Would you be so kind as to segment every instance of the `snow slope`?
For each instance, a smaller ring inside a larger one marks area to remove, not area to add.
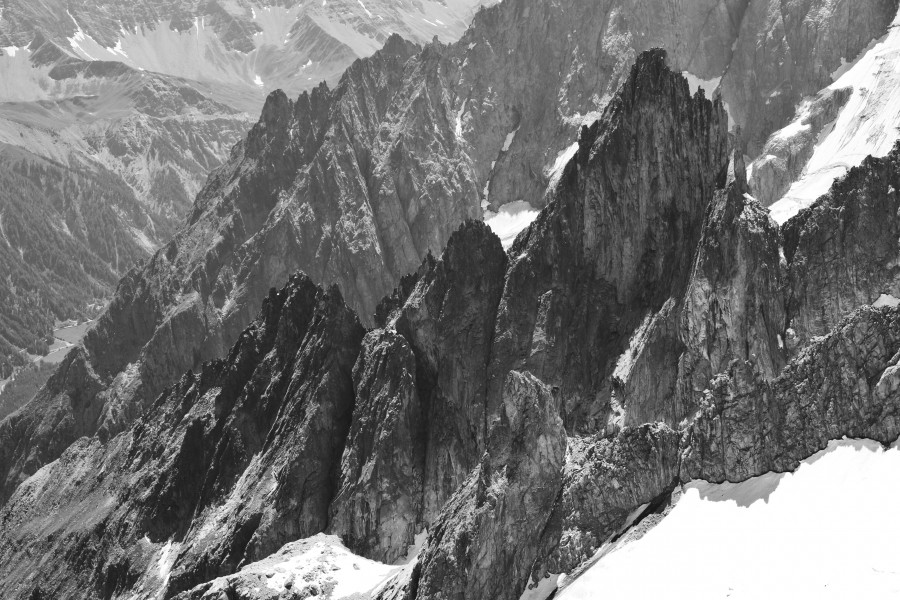
[[[325,600],[361,600],[372,597],[389,579],[405,567],[387,565],[358,556],[349,551],[336,536],[318,534],[310,538],[288,544],[275,554],[261,561],[249,564],[236,574],[214,580],[203,597],[217,597],[218,593],[230,597],[235,590],[248,592],[244,597],[265,598],[282,598],[292,590],[297,598],[316,597]]]
[[[871,45],[854,63],[846,65],[835,73],[835,82],[825,90],[852,88],[852,95],[840,112],[832,127],[827,127],[820,133],[812,155],[799,179],[793,183],[787,193],[769,208],[774,219],[781,224],[828,191],[834,181],[869,155],[884,157],[900,137],[900,13],[892,23],[888,34]],[[794,122],[772,136],[787,138],[809,129],[808,101],[800,108]]]
[[[565,583],[555,598],[562,600],[637,598],[748,599],[771,598],[900,598],[900,519],[896,519],[896,499],[900,494],[900,449],[896,444],[887,450],[873,441],[845,440],[835,442],[806,461],[792,474],[767,474],[739,484],[713,484],[697,481],[685,486],[683,495],[669,514],[643,537],[606,554],[579,578]]]

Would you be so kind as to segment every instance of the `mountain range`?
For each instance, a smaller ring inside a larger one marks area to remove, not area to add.
[[[66,199],[30,200],[28,212],[16,211],[13,201],[5,202],[3,251],[20,254],[20,263],[2,284],[4,333],[0,337],[0,378],[5,378],[31,354],[46,354],[46,339],[58,321],[95,317],[113,294],[116,280],[172,238],[211,171],[228,160],[232,146],[246,135],[269,90],[284,89],[295,94],[329,80],[332,84],[354,59],[371,54],[395,31],[422,42],[439,36],[451,40],[459,36],[478,4],[464,0],[448,3],[429,0],[422,2],[330,2],[231,3],[207,2],[6,2],[0,12],[0,145],[11,146],[19,169],[45,171],[55,187],[66,189]],[[15,202],[21,204],[31,193],[22,189]]]
[[[896,0],[774,2],[769,0],[659,2],[506,0],[479,11],[458,41],[419,44],[391,34],[372,56],[353,61],[337,82],[269,94],[257,120],[186,207],[168,242],[124,275],[94,327],[30,402],[0,423],[0,521],[9,534],[0,541],[0,589],[12,598],[286,598],[315,596],[383,598],[547,598],[565,577],[575,581],[618,542],[676,512],[681,491],[698,479],[722,487],[793,470],[844,436],[890,445],[900,436],[900,292],[897,281],[899,118],[890,108],[896,82]],[[131,35],[156,14],[172,15],[167,37],[212,29],[224,51],[254,55],[247,41],[266,36],[264,8],[228,6],[234,22],[165,7],[111,21],[77,18],[77,52],[99,52],[84,39],[138,58]],[[491,232],[492,214],[523,204],[533,219],[509,244]],[[244,68],[218,61],[195,111],[228,107],[220,78]],[[42,162],[4,159],[26,190]],[[135,220],[163,215],[135,194]],[[83,200],[118,214],[116,201],[85,192]],[[314,21],[319,8],[305,7],[296,22]],[[73,196],[63,180],[58,203]],[[11,145],[4,157],[26,152]]]

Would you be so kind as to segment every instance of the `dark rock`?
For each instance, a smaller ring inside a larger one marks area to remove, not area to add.
[[[843,321],[829,334],[802,351],[773,382],[765,382],[753,376],[752,365],[738,363],[713,381],[701,414],[687,430],[687,447],[683,460],[681,479],[703,479],[714,482],[741,481],[770,471],[781,472],[794,470],[801,461],[826,447],[828,441],[844,437],[867,438],[891,444],[900,434],[900,369],[896,366],[900,355],[900,309],[863,307]]]
[[[569,432],[591,432],[620,424],[625,408],[613,402],[612,375],[619,357],[628,350],[630,339],[647,316],[657,313],[670,298],[677,298],[686,290],[706,210],[727,165],[727,118],[720,102],[711,103],[700,95],[691,97],[685,80],[667,67],[662,50],[642,54],[629,80],[611,101],[602,117],[579,135],[579,151],[565,169],[550,205],[515,242],[500,306],[489,374],[489,414],[496,414],[500,380],[509,369],[527,369],[549,385],[560,387],[564,418]]]
[[[354,370],[356,397],[352,423],[341,463],[340,487],[332,504],[329,530],[341,536],[345,544],[357,553],[390,564],[405,556],[421,526],[425,477],[426,437],[426,411],[416,387],[416,359],[405,338],[393,332],[380,330],[369,333],[364,340],[361,353]]]
[[[225,359],[207,364],[200,375],[189,373],[157,399],[145,416],[106,444],[84,438],[38,476],[21,486],[0,517],[8,534],[0,545],[2,588],[10,593],[21,586],[40,560],[46,588],[61,596],[107,596],[101,589],[164,589],[169,594],[233,571],[241,563],[269,555],[285,543],[323,531],[328,521],[328,507],[336,490],[338,469],[353,405],[352,369],[364,331],[335,288],[325,292],[298,274],[282,291],[271,291],[257,320],[244,332]],[[71,515],[38,532],[26,524],[61,512]],[[38,555],[16,551],[24,542],[42,550]],[[165,575],[149,564],[166,564]]]
[[[784,251],[788,266],[788,327],[792,329],[797,343],[804,343],[816,336],[824,335],[839,323],[843,317],[860,306],[873,303],[883,294],[900,298],[900,266],[898,262],[900,229],[897,217],[900,207],[900,145],[884,158],[868,158],[835,183],[827,194],[783,225],[782,232]]]
[[[679,359],[678,389],[674,395],[678,409],[666,422],[677,423],[697,409],[700,398],[715,374],[726,371],[733,361],[746,361],[763,379],[772,380],[786,364],[787,352],[783,338],[785,311],[783,296],[784,276],[780,255],[778,228],[765,209],[747,193],[743,163],[736,154],[733,166],[735,178],[725,191],[718,192],[708,217],[693,274],[680,312],[679,335],[686,351]],[[667,414],[659,409],[641,415],[648,421],[659,420]]]
[[[417,386],[427,414],[424,513],[424,523],[431,523],[450,496],[461,484],[476,465],[485,448],[486,423],[485,406],[486,381],[497,308],[503,289],[507,258],[498,238],[482,222],[468,221],[452,236],[443,254],[433,269],[424,274],[404,305],[390,324],[407,339],[416,357]]]
[[[292,103],[283,95],[273,95],[261,121],[200,193],[187,225],[170,245],[138,274],[145,292],[134,300],[124,291],[113,303],[89,346],[96,370],[114,379],[126,363],[105,347],[128,346],[146,388],[144,395],[117,394],[108,432],[119,431],[183,371],[222,354],[252,318],[269,287],[280,284],[298,267],[322,284],[339,283],[348,302],[367,324],[379,301],[430,252],[438,252],[463,220],[482,217],[482,201],[494,206],[520,199],[541,207],[557,195],[544,195],[554,165],[579,128],[612,101],[626,107],[640,87],[667,94],[694,121],[654,153],[656,141],[624,147],[632,131],[620,128],[615,139],[590,130],[582,144],[604,146],[599,155],[584,148],[578,164],[606,162],[605,176],[621,182],[616,188],[567,176],[560,189],[627,198],[638,186],[675,202],[650,204],[649,221],[617,234],[618,220],[634,207],[610,202],[620,213],[607,215],[610,232],[591,226],[593,200],[586,200],[584,240],[579,219],[566,234],[573,237],[551,253],[556,258],[573,258],[580,244],[601,258],[580,265],[605,271],[577,280],[581,289],[543,288],[540,307],[522,312],[531,321],[546,318],[529,350],[531,323],[512,333],[502,321],[499,342],[511,345],[492,379],[494,405],[506,371],[525,367],[542,377],[554,370],[571,382],[563,392],[567,426],[585,429],[620,421],[624,408],[607,406],[613,385],[609,367],[624,351],[637,325],[658,312],[685,281],[688,257],[702,221],[694,206],[709,200],[727,124],[720,108],[691,108],[680,83],[655,82],[651,71],[624,95],[616,94],[638,53],[658,45],[668,49],[674,69],[707,79],[723,76],[721,89],[736,124],[744,128],[753,147],[788,120],[800,98],[818,92],[836,68],[886,31],[895,13],[896,1],[872,0],[855,3],[852,12],[824,0],[786,3],[769,0],[685,0],[674,10],[649,10],[634,0],[580,0],[563,5],[514,0],[480,11],[462,39],[454,44],[432,43],[420,48],[393,35],[373,57],[354,62],[334,89],[321,86]],[[608,302],[589,315],[565,298],[598,291],[602,281]],[[347,52],[325,41],[321,29],[305,17],[296,25],[316,41],[315,55]],[[585,327],[568,350],[558,346],[565,325],[551,320],[568,316]],[[669,311],[656,351],[666,357],[677,353]],[[655,269],[663,277],[640,293],[632,285]],[[682,142],[688,166],[668,179],[653,178],[682,160]],[[717,139],[702,158],[694,144],[706,135]],[[536,266],[522,266],[512,274],[511,286],[530,286],[518,281]],[[174,18],[174,29],[189,27],[193,9]],[[632,306],[617,324],[609,314],[621,305]],[[576,359],[589,338],[605,341]],[[608,238],[609,248],[626,248],[622,256],[599,251]],[[577,216],[575,212],[550,218],[567,224]],[[656,134],[670,126],[662,116]],[[653,121],[652,110],[637,120]],[[685,253],[668,252],[677,243]],[[633,238],[634,250],[620,242]],[[597,377],[587,372],[599,363]]]
[[[480,464],[448,502],[433,527],[409,583],[387,588],[380,597],[445,599],[490,598],[517,600],[524,590],[527,578],[539,551],[533,541],[539,537],[562,482],[562,471],[566,449],[566,438],[557,403],[548,388],[531,375],[511,372],[505,382],[499,421],[492,427],[488,448]]]
[[[670,491],[678,480],[680,464],[681,433],[658,423],[623,429],[616,437],[587,439],[569,438],[568,456],[564,470],[564,483],[561,497],[554,512],[557,519],[543,536],[551,542],[552,551],[540,570],[553,573],[569,573],[621,529],[629,517],[637,517],[636,511]]]

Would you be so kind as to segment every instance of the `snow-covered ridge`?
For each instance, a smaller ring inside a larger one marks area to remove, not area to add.
[[[801,175],[780,200],[770,207],[774,219],[781,224],[828,191],[835,180],[869,156],[884,157],[900,137],[900,34],[900,13],[892,23],[888,34],[875,42],[852,63],[846,64],[834,74],[835,80],[824,92],[851,88],[852,93],[833,124],[819,132],[812,155]],[[798,109],[796,119],[772,137],[777,140],[788,141],[793,137],[810,131],[809,110],[812,102],[808,100]],[[756,168],[760,168],[770,161],[780,160],[771,154],[757,161]]]
[[[612,549],[600,549],[606,554],[580,577],[564,583],[555,598],[567,600],[604,599],[639,598],[746,599],[771,598],[900,598],[900,519],[893,518],[900,489],[900,449],[896,444],[888,449],[873,441],[844,440],[831,442],[826,449],[804,461],[794,473],[771,473],[737,484],[714,484],[698,481],[685,486],[681,498],[661,522],[639,539]]]
[[[275,554],[258,562],[247,565],[236,574],[214,580],[203,597],[217,597],[216,593],[221,591],[224,597],[228,590],[253,591],[253,597],[266,598],[281,598],[292,590],[296,598],[315,597],[325,600],[360,600],[372,597],[388,580],[401,571],[405,567],[387,565],[355,555],[343,545],[338,537],[324,534],[318,534],[310,538],[288,544]]]

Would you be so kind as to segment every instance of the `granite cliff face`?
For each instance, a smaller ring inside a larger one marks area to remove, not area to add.
[[[840,322],[847,312],[861,305],[876,303],[883,294],[890,303],[900,295],[898,284],[898,235],[896,214],[900,209],[898,169],[900,145],[884,158],[868,158],[833,185],[828,194],[787,222],[782,229],[785,256],[787,260],[789,282],[788,325],[794,338],[801,343],[813,337],[826,334]]]

